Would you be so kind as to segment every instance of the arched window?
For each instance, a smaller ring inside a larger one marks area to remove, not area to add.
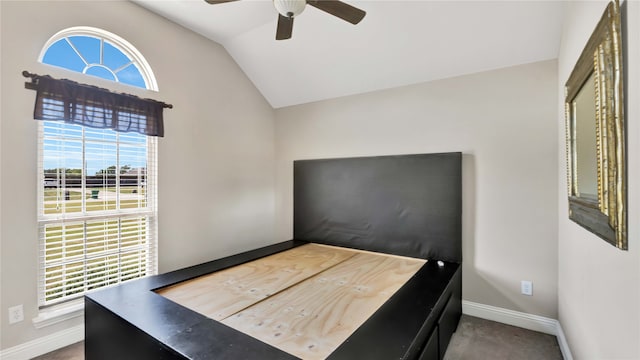
[[[114,34],[99,29],[87,27],[73,27],[58,32],[47,41],[38,60],[43,63],[60,67],[81,73],[151,90],[158,90],[157,84],[151,68],[142,55],[129,42]]]
[[[157,190],[156,185],[156,138],[132,132],[119,132],[56,121],[40,121],[38,174],[39,178],[38,214],[40,234],[39,281],[39,305],[43,307],[79,298],[87,291],[156,273]],[[43,47],[39,60],[44,64],[60,67],[76,72],[150,90],[158,89],[153,73],[143,56],[129,43],[116,35],[96,28],[74,27],[58,32]]]

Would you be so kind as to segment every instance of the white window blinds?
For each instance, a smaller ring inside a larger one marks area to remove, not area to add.
[[[39,282],[39,305],[43,307],[82,296],[86,291],[156,273],[156,209],[156,138],[135,133],[121,133],[106,129],[96,129],[62,122],[42,121],[39,125],[39,156],[38,169],[40,180],[38,200],[40,257]]]

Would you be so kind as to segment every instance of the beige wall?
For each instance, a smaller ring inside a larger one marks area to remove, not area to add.
[[[557,318],[557,152],[557,88],[556,61],[548,61],[416,85],[280,109],[276,110],[276,183],[277,187],[276,208],[277,232],[279,239],[292,236],[292,160],[314,158],[458,151],[463,151],[463,299],[552,318]],[[533,280],[535,294],[531,297],[520,295],[520,280]]]
[[[626,115],[628,136],[628,211],[629,251],[618,250],[568,219],[568,206],[566,198],[564,111],[562,107],[564,85],[585,44],[606,7],[607,1],[568,2],[558,65],[558,136],[560,145],[558,149],[559,229],[558,305],[560,321],[572,352],[576,359],[640,359],[640,231],[637,224],[640,207],[640,105],[638,99],[640,95],[640,5],[637,1],[629,2],[628,16],[629,28],[625,33],[629,45],[626,51],[628,55],[627,99],[628,111]]]
[[[274,242],[274,111],[222,47],[159,17],[129,2],[119,1],[58,1],[54,2],[0,1],[1,17],[1,136],[1,182],[0,225],[1,247],[0,348],[5,349],[81,323],[82,317],[36,331],[30,320],[37,315],[36,293],[37,265],[36,189],[37,129],[36,121],[31,120],[35,92],[24,89],[22,70],[78,79],[74,75],[36,63],[38,55],[46,40],[61,29],[82,25],[101,28],[125,38],[142,52],[152,67],[159,84],[160,92],[141,95],[173,103],[174,109],[165,111],[166,137],[159,141],[159,267],[162,272],[202,262]],[[7,307],[24,303],[25,321],[11,326],[7,320]],[[124,87],[120,91],[140,93],[132,88]],[[106,86],[98,80],[82,80]]]

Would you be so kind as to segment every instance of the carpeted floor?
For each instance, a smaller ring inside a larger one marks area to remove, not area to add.
[[[463,315],[456,332],[452,338],[446,353],[444,360],[483,360],[487,359],[496,360],[559,360],[563,359],[557,340],[555,336],[532,331],[491,321]]]
[[[456,332],[451,341],[444,360],[484,360],[488,359],[495,360],[562,360],[563,358],[555,336],[545,334],[473,317],[463,315]],[[84,360],[84,343],[81,342],[33,359],[37,360]]]
[[[35,358],[32,360],[84,360],[84,342],[80,342],[75,344],[68,346],[47,354]]]

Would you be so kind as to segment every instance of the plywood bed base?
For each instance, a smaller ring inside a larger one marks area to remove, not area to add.
[[[298,357],[311,360],[325,359],[361,325],[408,280],[416,273],[426,260],[389,255],[316,244],[307,244],[302,246],[158,290],[159,294],[179,304]]]
[[[227,360],[318,359],[342,360],[365,359],[441,360],[461,315],[462,264],[462,224],[462,153],[445,153],[294,161],[294,239],[273,245],[172,272],[141,279],[85,295],[85,356],[86,360],[205,359]]]

